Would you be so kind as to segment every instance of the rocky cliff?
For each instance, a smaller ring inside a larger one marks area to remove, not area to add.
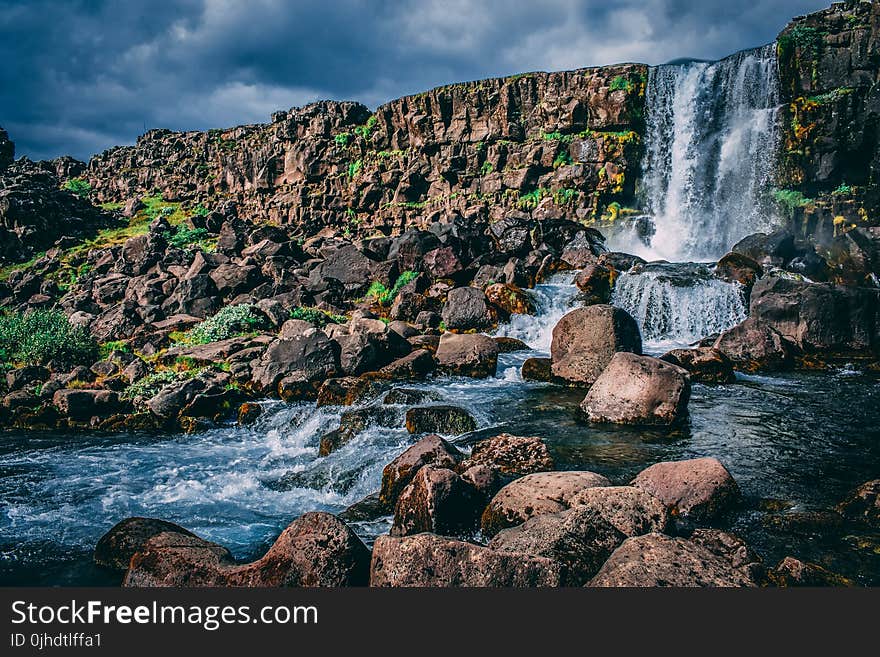
[[[647,68],[637,64],[554,73],[534,73],[447,86],[389,102],[372,113],[360,103],[321,102],[273,115],[271,123],[204,132],[177,133],[158,129],[143,135],[133,147],[114,148],[92,159],[85,175],[99,202],[120,202],[160,191],[166,200],[199,202],[209,207],[221,200],[235,200],[243,219],[291,226],[296,233],[308,235],[328,226],[350,234],[398,233],[406,227],[426,225],[444,215],[457,214],[476,220],[497,219],[512,211],[592,221],[608,212],[615,212],[631,198],[641,151],[641,132]]]

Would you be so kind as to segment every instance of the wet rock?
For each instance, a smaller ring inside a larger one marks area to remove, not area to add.
[[[369,585],[377,587],[558,587],[561,582],[561,565],[550,559],[506,552],[500,552],[471,543],[446,538],[427,533],[400,538],[381,535],[374,544]]]
[[[259,404],[251,402],[246,402],[240,405],[237,416],[238,424],[242,426],[247,426],[255,423],[263,413],[263,408]]]
[[[405,405],[409,406],[426,403],[432,401],[438,401],[442,399],[441,395],[431,390],[425,390],[405,388],[394,388],[387,393],[383,400],[383,404],[398,405]]]
[[[52,403],[63,415],[74,420],[85,421],[93,417],[108,417],[124,409],[116,392],[104,390],[69,389],[61,389],[54,393]]]
[[[492,467],[478,464],[459,468],[462,479],[471,485],[477,492],[481,498],[480,510],[482,510],[491,499],[500,489],[503,483],[499,471]]]
[[[568,586],[581,586],[593,576],[616,548],[624,541],[624,536],[594,509],[586,506],[576,506],[561,512],[538,515],[530,518],[520,525],[502,530],[492,538],[488,547],[497,551],[519,553],[548,558],[565,565],[565,569],[562,584]]]
[[[374,520],[387,514],[388,510],[381,502],[378,491],[351,505],[338,515],[339,519],[344,522],[349,523]]]
[[[443,321],[448,329],[465,331],[475,329],[483,329],[491,327],[493,323],[485,293],[477,288],[469,287],[454,288],[449,292],[441,313]]]
[[[594,243],[590,241],[586,235],[582,234],[564,246],[561,255],[561,259],[575,269],[582,269],[596,262],[598,257],[602,252]]]
[[[837,506],[837,510],[848,519],[866,522],[876,526],[880,526],[880,479],[865,482],[855,490],[843,501]]]
[[[400,493],[412,480],[420,468],[426,465],[430,465],[440,468],[455,469],[462,459],[462,455],[456,448],[439,436],[435,435],[430,435],[421,439],[397,457],[383,469],[382,481],[380,493],[380,500],[388,509],[393,508]]]
[[[128,570],[132,556],[143,549],[146,543],[153,537],[166,532],[171,532],[191,537],[196,537],[191,532],[173,523],[158,519],[138,517],[131,517],[119,522],[100,538],[94,550],[94,561],[101,566],[120,571]]]
[[[669,526],[669,518],[664,504],[654,496],[632,486],[613,486],[609,487],[593,487],[585,489],[573,496],[569,502],[572,507],[585,506],[595,510],[596,512],[625,536],[629,537],[654,532],[665,533]]]
[[[782,370],[792,366],[797,349],[777,331],[754,317],[750,317],[738,325],[724,332],[717,338],[712,346],[726,355],[736,370],[749,372]]]
[[[432,250],[425,254],[422,263],[424,269],[431,277],[436,279],[452,277],[462,271],[464,267],[455,252],[451,247],[443,247]]]
[[[508,475],[525,475],[554,469],[554,463],[543,440],[537,437],[520,437],[505,433],[481,441],[474,446],[471,454],[461,466],[462,470],[479,465],[484,465]]]
[[[521,375],[524,380],[531,381],[549,382],[552,378],[552,360],[548,358],[533,357],[524,360],[521,370]]]
[[[551,348],[552,374],[556,378],[573,385],[591,385],[610,362],[616,352],[626,352],[641,353],[641,339],[638,324],[627,312],[609,305],[599,304],[584,308],[576,309],[563,317],[554,328]]]
[[[411,433],[437,433],[447,435],[458,435],[474,431],[477,425],[473,417],[465,410],[454,406],[438,405],[417,407],[409,409],[406,414],[406,428]]]
[[[436,363],[430,352],[424,349],[416,349],[408,355],[398,359],[386,366],[375,372],[369,372],[363,375],[366,378],[384,380],[408,380],[422,378],[434,371]]]
[[[641,489],[662,501],[672,516],[684,516],[695,522],[714,520],[737,504],[740,498],[740,489],[725,467],[717,459],[708,457],[689,460],[657,463],[645,469],[636,476],[631,485]]]
[[[751,288],[754,284],[764,273],[763,269],[759,263],[746,255],[740,253],[730,252],[721,258],[718,262],[715,269],[715,275],[722,280],[733,283],[734,282],[738,283],[745,288]]]
[[[378,394],[378,386],[372,381],[354,377],[343,377],[326,380],[320,387],[318,391],[317,403],[318,407],[329,405],[351,406]]]
[[[603,265],[596,263],[592,263],[583,268],[577,275],[574,282],[583,294],[583,305],[606,304],[610,302],[615,276],[613,270]]]
[[[765,267],[770,266],[780,267],[791,260],[798,254],[795,245],[793,234],[787,229],[780,229],[769,234],[757,233],[747,236],[732,247],[731,252],[745,256],[751,260]]]
[[[728,383],[735,380],[735,376],[732,362],[724,353],[717,349],[709,347],[700,347],[691,349],[674,349],[662,355],[659,359],[687,370],[692,381],[706,383]]]
[[[499,354],[506,353],[511,353],[530,350],[530,347],[524,342],[515,338],[500,336],[493,338],[499,350]]]
[[[760,585],[748,569],[737,568],[728,560],[718,556],[708,549],[694,542],[681,538],[674,538],[661,534],[654,533],[627,539],[608,559],[588,585],[592,587],[754,587]]]
[[[498,492],[484,511],[481,521],[481,526],[485,535],[492,536],[502,529],[523,523],[529,518],[546,513],[557,513],[571,507],[571,500],[584,489],[597,486],[610,486],[610,482],[604,477],[595,473],[583,471],[566,471],[564,472],[544,472],[527,475],[508,484]]]
[[[618,351],[595,381],[579,407],[592,422],[639,425],[670,425],[685,415],[690,395],[690,379],[686,370],[655,358]]]
[[[828,587],[855,586],[855,582],[836,573],[830,571],[816,564],[802,561],[787,555],[769,574],[769,578],[778,587]]]
[[[535,311],[534,303],[529,295],[525,291],[514,285],[506,283],[496,283],[485,288],[485,295],[489,302],[498,312],[503,317],[509,317],[513,314],[533,314]]]
[[[198,378],[194,378],[175,382],[166,386],[148,401],[147,405],[151,412],[158,417],[166,420],[177,417],[181,410],[207,388],[205,382]]]
[[[29,386],[47,381],[51,375],[47,368],[40,366],[26,366],[20,368],[9,370],[5,375],[7,389],[11,392],[22,389]]]
[[[484,378],[494,376],[497,370],[498,348],[493,339],[484,335],[461,335],[449,333],[444,333],[441,337],[436,356],[439,367],[448,374],[478,378]]]
[[[597,264],[609,268],[615,277],[621,273],[627,272],[636,265],[642,265],[647,264],[645,260],[637,256],[620,252],[607,252],[600,255],[597,260]]]
[[[368,580],[370,554],[366,547],[344,523],[328,513],[307,513],[290,524],[261,559],[248,564],[234,564],[227,550],[201,540],[176,533],[163,533],[149,540],[141,551],[133,556],[123,585],[129,587],[211,586],[262,587],[332,587],[365,585]]]
[[[425,466],[420,468],[413,479],[401,493],[395,506],[394,519],[390,534],[394,536],[403,536],[426,532],[449,536],[473,532],[477,527],[483,499],[476,488],[450,469]]]
[[[263,392],[274,392],[282,379],[291,378],[302,383],[308,387],[316,387],[321,382],[336,375],[339,367],[339,347],[322,333],[317,331],[311,334],[289,339],[280,339],[271,344],[253,369],[252,382],[256,389]]]
[[[388,427],[399,426],[399,418],[395,410],[385,406],[371,407],[347,411],[341,415],[339,428],[321,437],[319,447],[319,456],[327,456],[349,442],[372,425]]]

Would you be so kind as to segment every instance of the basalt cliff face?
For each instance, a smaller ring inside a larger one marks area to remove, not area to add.
[[[590,220],[606,212],[609,204],[632,195],[638,163],[647,67],[636,64],[556,73],[535,73],[447,86],[387,103],[372,113],[363,105],[349,102],[321,102],[273,115],[272,123],[205,132],[176,133],[163,130],[148,131],[133,147],[114,148],[92,159],[85,175],[99,202],[119,202],[158,191],[168,200],[186,200],[210,205],[223,198],[237,201],[240,217],[256,223],[271,222],[310,236],[326,226],[353,234],[398,233],[408,227],[424,226],[452,212],[476,221],[499,219],[513,210]]]

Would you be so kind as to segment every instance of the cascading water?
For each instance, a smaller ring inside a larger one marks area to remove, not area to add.
[[[616,283],[611,303],[631,313],[641,328],[645,351],[660,353],[671,348],[684,347],[704,337],[730,328],[745,319],[746,313],[742,291],[739,285],[726,282],[715,278],[708,266],[691,264],[676,265],[658,264],[639,266],[635,271],[622,274]]]
[[[714,63],[693,62],[681,65],[667,65],[651,68],[646,93],[646,127],[641,194],[646,211],[653,219],[653,234],[642,243],[611,244],[650,259],[664,259],[674,261],[719,259],[738,239],[772,226],[776,218],[767,197],[779,143],[778,117],[779,89],[775,45],[744,51]]]

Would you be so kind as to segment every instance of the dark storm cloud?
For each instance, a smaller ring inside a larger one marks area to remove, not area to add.
[[[627,61],[658,63],[683,56],[710,59],[771,41],[791,16],[822,8],[827,0],[787,0],[758,3],[740,0],[547,0],[540,2],[445,0],[368,1],[364,0],[157,0],[147,2],[60,0],[0,0],[0,124],[10,132],[20,154],[44,159],[68,152],[82,159],[114,144],[131,143],[145,128],[200,129],[267,120],[270,112],[323,98],[354,99],[372,106],[398,96],[445,83],[536,70],[554,70]]]

